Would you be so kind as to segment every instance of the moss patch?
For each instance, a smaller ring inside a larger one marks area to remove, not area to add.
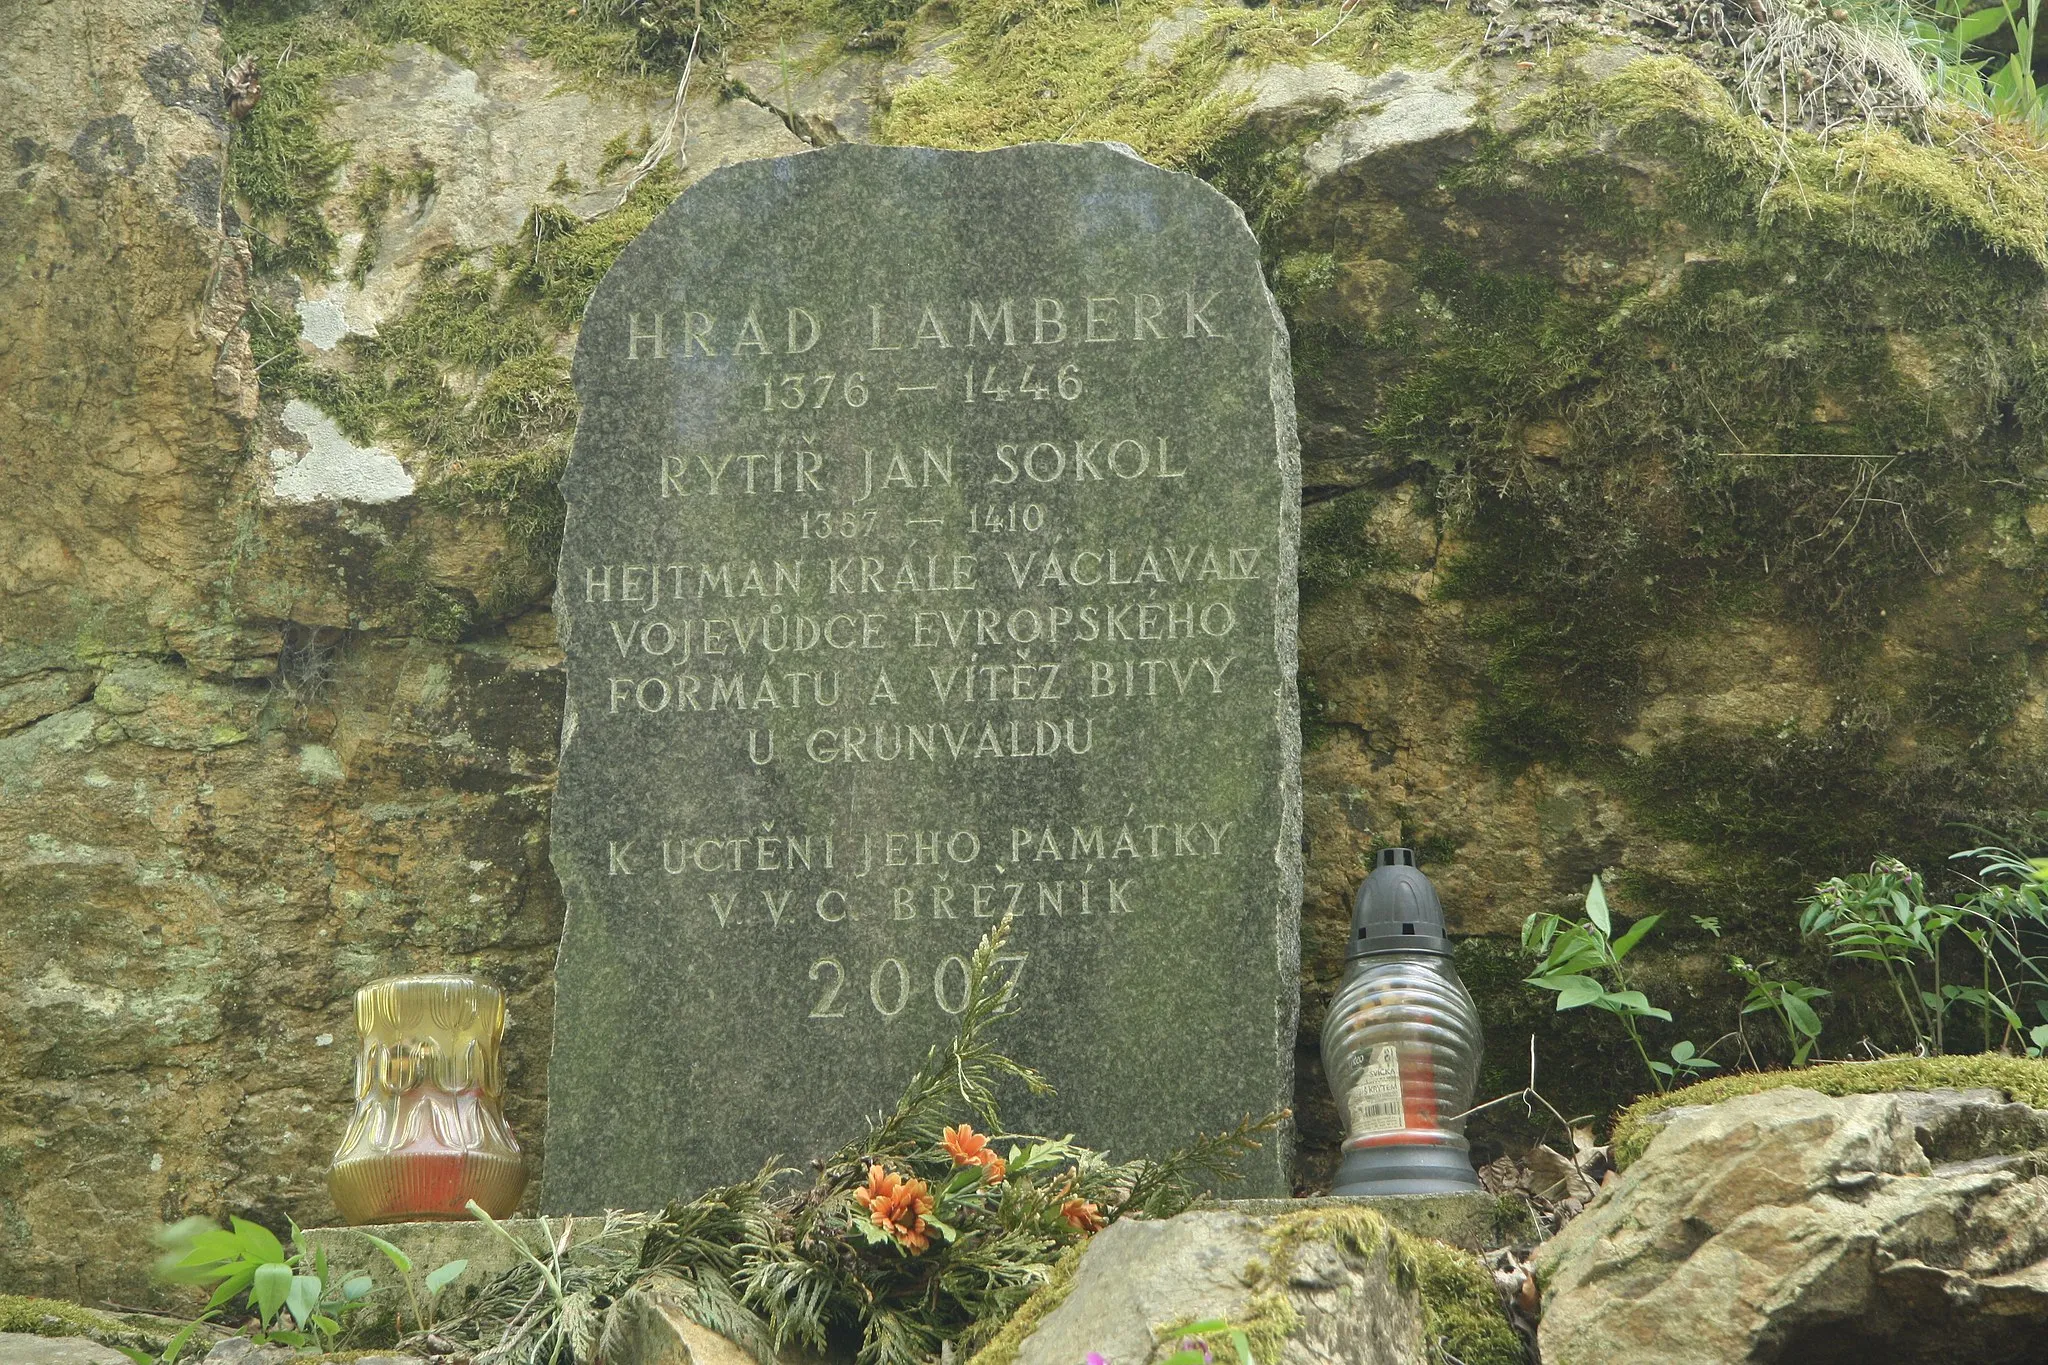
[[[1505,1319],[1489,1274],[1471,1253],[1404,1232],[1372,1210],[1347,1208],[1307,1210],[1279,1218],[1267,1234],[1266,1251],[1248,1310],[1229,1324],[1244,1333],[1258,1365],[1277,1365],[1286,1339],[1301,1326],[1286,1292],[1291,1267],[1304,1246],[1330,1243],[1364,1261],[1386,1252],[1386,1267],[1400,1287],[1418,1293],[1424,1311],[1425,1333],[1435,1350],[1474,1365],[1522,1365],[1521,1343]],[[1072,1246],[1054,1266],[1049,1280],[972,1359],[969,1365],[1013,1365],[1019,1348],[1053,1310],[1067,1299],[1086,1246]],[[1191,1322],[1154,1327],[1155,1340],[1165,1343],[1184,1335]]]
[[[1586,93],[1591,107],[1614,123],[1624,137],[1644,147],[1664,147],[1711,163],[1720,174],[1683,186],[1681,193],[1703,206],[1748,201],[1762,226],[1777,222],[1818,232],[1842,244],[1896,255],[1929,251],[1961,239],[2048,266],[2048,152],[1974,123],[1934,126],[1932,145],[1916,143],[1892,129],[1868,127],[1824,143],[1803,135],[1786,136],[1738,110],[1732,97],[1706,72],[1677,57],[1640,61]],[[1585,108],[1578,95],[1566,95],[1558,113],[1573,118]]]
[[[1274,1288],[1257,1295],[1245,1329],[1260,1365],[1273,1365],[1280,1359],[1280,1345],[1296,1326],[1285,1292],[1290,1270],[1302,1247],[1315,1243],[1332,1244],[1355,1256],[1370,1259],[1385,1250],[1387,1268],[1399,1287],[1417,1292],[1423,1309],[1425,1339],[1433,1354],[1475,1365],[1519,1365],[1525,1359],[1521,1341],[1507,1322],[1490,1275],[1472,1253],[1402,1231],[1369,1209],[1308,1210],[1281,1218],[1268,1235],[1268,1262],[1263,1281]]]
[[[1369,70],[1397,57],[1441,64],[1434,45],[1443,35],[1465,32],[1469,23],[1402,14],[1385,2],[1355,5],[1343,26],[1311,50],[1316,38],[1335,29],[1341,6],[1335,4],[1216,10],[1165,56],[1149,60],[1140,50],[1155,24],[1178,8],[1182,0],[1127,0],[1108,6],[1092,0],[957,0],[961,37],[949,50],[954,67],[897,91],[883,126],[890,142],[979,150],[1028,141],[1112,140],[1126,143],[1154,162],[1176,168],[1194,166],[1239,125],[1242,99],[1218,91],[1228,63],[1337,61]]]
[[[132,1331],[119,1319],[64,1301],[24,1296],[0,1295],[0,1332],[59,1337],[77,1336],[132,1335]]]
[[[1826,1095],[1839,1096],[1915,1090],[1988,1088],[2002,1090],[2011,1100],[2048,1110],[2048,1061],[1988,1054],[1975,1056],[1924,1058],[1908,1057],[1815,1066],[1796,1070],[1724,1076],[1635,1102],[1617,1117],[1612,1144],[1617,1163],[1624,1168],[1640,1157],[1656,1133],[1643,1120],[1678,1106],[1711,1104],[1745,1095],[1793,1086]]]
[[[65,1301],[27,1296],[0,1295],[0,1333],[53,1337],[82,1337],[112,1348],[155,1356],[184,1324],[176,1320],[139,1313],[125,1319]],[[201,1334],[191,1345],[187,1359],[204,1353],[210,1338]]]
[[[993,1337],[971,1357],[969,1365],[1014,1365],[1019,1348],[1048,1316],[1063,1303],[1071,1292],[1074,1278],[1088,1243],[1082,1242],[1069,1247],[1051,1268],[1047,1282],[1025,1301]]]
[[[436,187],[436,176],[431,166],[421,165],[397,173],[379,162],[364,173],[351,195],[351,206],[362,236],[348,269],[349,280],[360,288],[374,267],[381,247],[384,220],[395,205],[410,200],[416,206],[423,203]]]
[[[1506,1320],[1491,1275],[1475,1257],[1461,1249],[1425,1239],[1407,1237],[1406,1244],[1425,1311],[1425,1329],[1429,1344],[1442,1359],[1457,1359],[1471,1365],[1520,1365],[1526,1358],[1521,1340]],[[1517,1210],[1519,1216],[1526,1218],[1526,1210]]]
[[[844,0],[755,0],[747,6],[699,5],[693,0],[595,0],[579,5],[527,0],[360,0],[330,5],[307,0],[229,0],[221,6],[225,45],[234,57],[253,56],[260,66],[262,95],[253,112],[232,130],[226,192],[241,207],[258,269],[323,279],[337,262],[340,244],[322,211],[350,149],[322,134],[319,121],[331,105],[324,87],[334,78],[383,65],[388,44],[421,41],[472,67],[515,39],[529,55],[551,63],[571,80],[591,84],[646,81],[651,89],[671,84],[695,45],[697,61],[712,72],[732,44],[796,26],[856,23]],[[349,268],[358,282],[375,261],[379,226],[393,196],[416,196],[431,188],[431,170],[371,168],[351,207],[366,235]]]
[[[323,86],[332,78],[377,66],[383,57],[348,20],[282,3],[245,2],[227,6],[222,17],[225,46],[234,57],[253,56],[260,67],[261,98],[245,120],[233,128],[227,160],[226,195],[241,209],[254,263],[259,270],[322,277],[335,262],[340,243],[320,210],[349,154],[349,147],[324,136],[319,121],[330,105]]]
[[[452,253],[424,262],[419,290],[404,311],[371,334],[344,339],[345,369],[318,367],[298,349],[299,318],[260,303],[251,319],[252,345],[268,396],[305,396],[329,413],[354,441],[394,441],[423,457],[421,497],[429,503],[503,515],[523,562],[510,566],[498,597],[481,605],[488,612],[517,607],[552,570],[564,511],[556,484],[567,456],[577,408],[563,345],[598,281],[627,244],[680,192],[673,173],[664,166],[642,180],[617,210],[587,221],[552,203],[535,208],[516,241],[482,265]],[[421,602],[422,619],[460,634],[446,602]],[[387,192],[404,191],[407,180],[393,176]]]
[[[1314,600],[1370,573],[1391,565],[1392,557],[1374,536],[1370,518],[1377,500],[1367,491],[1356,492],[1303,509],[1299,561],[1299,587],[1303,601]]]

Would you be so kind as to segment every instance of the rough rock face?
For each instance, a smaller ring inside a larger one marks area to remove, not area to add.
[[[222,231],[222,37],[193,1],[20,8],[0,33],[0,82],[13,168],[0,192],[0,411],[9,500],[0,514],[0,1096],[0,1285],[68,1297],[161,1301],[148,1272],[150,1228],[193,1211],[331,1223],[323,1173],[350,1103],[350,996],[357,985],[402,970],[472,969],[508,989],[509,1117],[528,1151],[539,1156],[559,900],[544,848],[562,691],[547,591],[497,519],[411,495],[419,464],[354,445],[309,403],[257,398],[248,243]],[[384,321],[434,250],[490,249],[511,234],[563,161],[611,203],[594,170],[607,143],[653,116],[631,100],[557,91],[558,76],[514,53],[482,74],[426,50],[400,47],[390,64],[339,91],[332,135],[355,139],[357,173],[442,153],[439,196],[392,214],[367,277],[261,284],[271,317],[305,307],[307,363],[318,364],[348,332]],[[704,97],[684,179],[731,159],[801,148],[772,113]],[[344,174],[329,209],[346,251],[357,228]]]
[[[1985,1091],[1885,1094],[1831,1098],[1795,1087],[1667,1113],[1667,1125],[1626,1173],[1538,1254],[1545,1299],[1539,1338],[1545,1360],[1560,1365],[1651,1359],[1678,1365],[1735,1362],[2017,1362],[2038,1360],[2048,1321],[2048,1114]]]
[[[580,300],[643,208],[718,163],[836,140],[997,141],[1096,134],[1204,175],[1248,208],[1294,334],[1306,480],[1302,624],[1308,889],[1297,1109],[1305,1183],[1327,1169],[1337,1135],[1313,1045],[1340,968],[1347,898],[1375,844],[1414,843],[1443,890],[1490,1033],[1487,1095],[1521,1084],[1529,1033],[1540,1033],[1545,1092],[1574,1114],[1621,1099],[1636,1063],[1590,1021],[1530,997],[1510,934],[1529,910],[1562,908],[1602,868],[1622,914],[1667,913],[1635,961],[1685,1037],[1716,1037],[1735,1015],[1723,954],[1787,958],[1801,885],[1891,851],[1934,871],[1965,824],[2011,833],[2048,801],[2048,495],[2039,186],[1894,143],[1784,169],[1719,88],[1682,64],[1603,40],[1540,70],[1477,49],[1485,24],[1365,9],[1314,48],[1338,10],[1134,0],[1110,8],[934,6],[891,53],[846,48],[848,35],[778,34],[696,68],[684,119],[671,119],[674,66],[645,81],[575,82],[528,45],[375,39],[296,124],[344,147],[333,182],[297,192],[338,243],[326,266],[255,269],[278,225],[222,198],[223,152],[253,166],[255,135],[220,112],[227,42],[197,0],[12,4],[0,29],[0,232],[0,964],[0,1285],[148,1302],[146,1229],[194,1210],[329,1221],[321,1170],[346,1118],[349,992],[393,970],[469,967],[508,987],[511,1120],[531,1150],[540,1140],[559,898],[544,852],[561,686],[550,616],[551,468],[573,419],[565,368]],[[1828,1038],[1895,1040],[1896,1021],[1838,977]],[[626,210],[598,216],[673,122],[671,157]],[[312,48],[263,47],[271,119]],[[395,386],[378,407],[338,387],[379,366]],[[350,10],[457,13],[454,1]]]
[[[1178,1348],[1175,1336],[1155,1341],[1153,1327],[1223,1318],[1243,1322],[1266,1254],[1264,1231],[1254,1219],[1228,1213],[1192,1213],[1162,1223],[1124,1222],[1102,1233],[1083,1257],[1068,1296],[1017,1349],[1017,1365],[1063,1365],[1094,1350],[1119,1361],[1150,1362]],[[1328,1243],[1317,1243],[1310,1254],[1297,1262],[1287,1280],[1287,1293],[1302,1321],[1301,1356],[1390,1365],[1421,1365],[1425,1360],[1420,1303],[1397,1288],[1385,1262],[1391,1242],[1372,1255],[1350,1254]]]
[[[1040,1293],[976,1360],[977,1365],[1068,1365],[1094,1351],[1111,1360],[1144,1365],[1178,1350],[1185,1326],[1220,1319],[1258,1339],[1260,1358],[1291,1362],[1342,1361],[1362,1365],[1424,1365],[1444,1349],[1477,1365],[1504,1365],[1521,1359],[1521,1346],[1501,1314],[1488,1276],[1468,1254],[1399,1234],[1376,1214],[1356,1208],[1264,1213],[1233,1209],[1193,1211],[1165,1221],[1119,1221],[1090,1242],[1069,1275]],[[1211,1352],[1232,1353],[1221,1334],[1207,1339]]]

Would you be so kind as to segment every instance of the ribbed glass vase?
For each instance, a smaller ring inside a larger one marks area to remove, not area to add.
[[[506,1019],[503,995],[498,989],[463,976],[435,975],[385,979],[359,989],[355,1002],[359,1044],[354,1115],[329,1168],[329,1186],[334,1203],[350,1225],[465,1218],[472,1199],[496,1218],[515,1212],[527,1181],[523,1157],[502,1114],[503,1076],[499,1050]]]

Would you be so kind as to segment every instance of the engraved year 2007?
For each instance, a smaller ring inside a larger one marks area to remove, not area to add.
[[[896,1018],[909,1006],[914,993],[912,971],[900,958],[888,957],[877,963],[867,977],[867,1001],[882,1018]],[[809,1014],[810,1019],[845,1018],[848,1010],[844,997],[850,973],[845,963],[831,956],[814,962],[807,978],[820,988]],[[931,975],[931,994],[935,1004],[946,1014],[957,1015],[966,1008],[969,998],[969,968],[966,959],[956,954],[941,958]],[[1013,1005],[1021,988],[1021,976],[1029,953],[998,954],[993,962],[1001,979],[1001,989],[1006,1003]]]

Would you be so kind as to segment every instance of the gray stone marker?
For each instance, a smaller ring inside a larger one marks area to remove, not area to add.
[[[569,508],[556,605],[569,678],[551,856],[565,892],[543,1202],[550,1212],[645,1206],[837,1146],[893,1101],[917,1060],[952,1028],[965,994],[965,956],[1006,910],[1017,926],[1003,969],[1019,992],[1003,1045],[1049,1075],[1058,1096],[1009,1105],[1008,1124],[1141,1156],[1288,1102],[1296,1019],[1300,879],[1295,569],[1299,470],[1286,339],[1242,215],[1216,191],[1112,147],[1036,145],[978,154],[851,146],[721,169],[688,191],[630,246],[591,299],[575,360],[582,414],[563,488]],[[1279,1191],[1285,1154],[1272,1143],[1252,1161],[1250,1192]]]

